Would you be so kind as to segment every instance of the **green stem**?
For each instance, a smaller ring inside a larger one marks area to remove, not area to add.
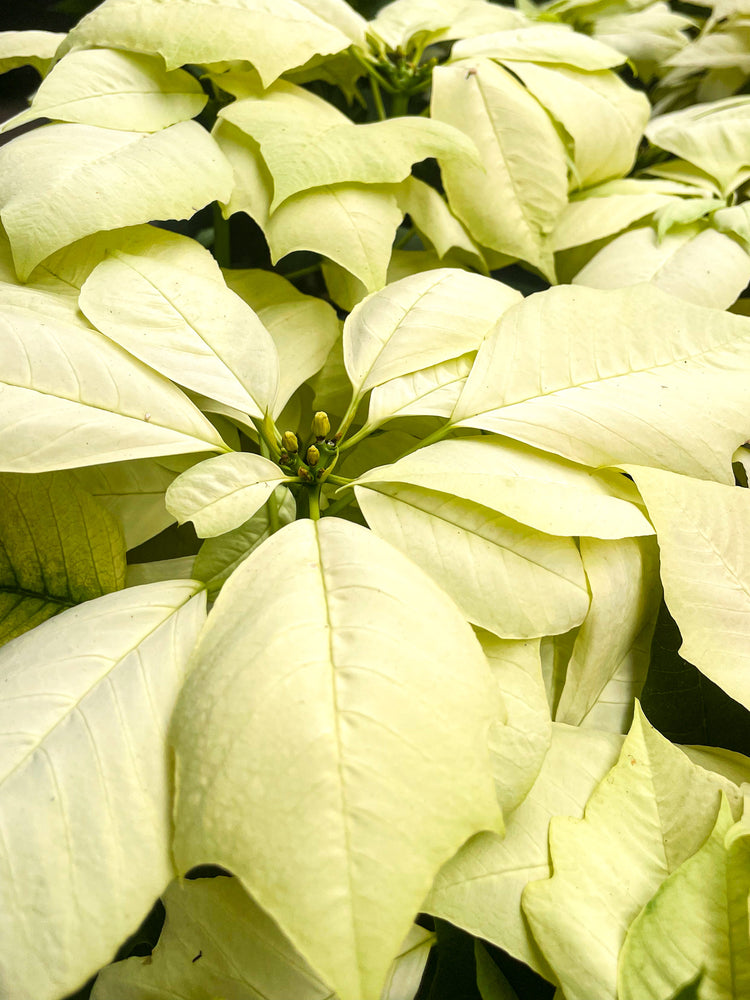
[[[372,75],[370,79],[373,98],[376,110],[380,121],[386,120],[387,116],[385,110],[379,85],[377,79]]]
[[[309,517],[313,520],[317,520],[321,517],[319,502],[320,487],[317,484],[315,487],[309,490],[309,495],[308,499],[309,503]]]
[[[339,446],[339,451],[342,452],[354,446],[377,429],[377,426],[370,425],[366,425],[359,430]]]
[[[343,439],[356,414],[361,398],[354,390],[351,400],[339,426],[336,433],[336,440],[338,441],[340,450],[342,445]]]
[[[409,226],[401,236],[394,242],[393,249],[397,250],[402,248],[407,244],[414,234],[415,230],[414,226]]]
[[[403,91],[394,92],[391,102],[391,117],[393,118],[405,115],[408,113],[408,109],[409,95]]]
[[[397,461],[411,454],[420,449],[428,446],[444,438],[450,431],[453,425],[448,423],[441,427],[424,439],[418,442],[399,456],[395,461]]]
[[[279,508],[274,490],[269,497],[266,503],[269,527],[269,533],[273,534],[280,529]],[[270,450],[267,443],[261,435],[259,438],[259,448],[262,456],[270,459]]]
[[[277,441],[278,433],[274,422],[268,411],[263,418],[262,422],[254,421],[259,434],[259,445],[261,453],[264,457],[271,458],[275,461],[280,457],[280,450]]]
[[[289,282],[316,272],[321,268],[321,261],[290,272],[281,274]]]
[[[231,250],[230,227],[229,220],[224,219],[218,202],[214,202],[213,207],[214,241],[213,250],[213,254],[220,267],[227,268],[231,267]]]
[[[339,486],[348,487],[354,480],[344,477],[332,475],[328,475],[326,482],[334,484]]]
[[[355,497],[352,491],[345,496],[330,504],[323,513],[323,516],[334,516],[351,504]]]

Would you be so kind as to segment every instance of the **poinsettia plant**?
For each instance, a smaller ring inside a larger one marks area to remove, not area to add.
[[[750,991],[750,767],[747,738],[699,741],[659,672],[661,644],[673,618],[682,659],[741,734],[750,710],[750,324],[741,294],[750,279],[746,138],[750,100],[716,54],[747,43],[738,7],[727,20],[672,11],[664,4],[563,0],[511,9],[480,0],[396,0],[368,23],[342,0],[106,0],[65,35],[31,31],[0,34],[0,69],[33,64],[43,77],[29,107],[2,128],[19,131],[0,149],[0,919],[0,994],[14,1000],[182,998],[396,1000],[457,995],[451,976],[463,962],[465,995],[495,1000],[536,995],[564,1000],[737,999]],[[644,715],[659,686],[678,716],[669,740]]]

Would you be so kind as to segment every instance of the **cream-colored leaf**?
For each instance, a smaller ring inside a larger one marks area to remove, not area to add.
[[[464,383],[475,358],[475,351],[388,381],[374,388],[370,396],[367,423],[369,427],[375,428],[390,419],[401,416],[430,415],[449,417],[454,409]]]
[[[214,428],[178,388],[80,320],[47,315],[40,294],[30,289],[20,289],[29,299],[0,307],[0,390],[3,402],[0,412],[0,468],[7,471],[34,472],[165,455],[227,450]]]
[[[273,4],[265,0],[171,0],[167,4],[156,0],[141,0],[135,5],[129,0],[106,0],[80,21],[69,34],[61,51],[105,46],[162,55],[169,70],[185,65],[248,59],[256,68],[266,87],[286,71],[303,64],[314,55],[335,53],[362,39],[364,21],[342,0],[273,0]]]
[[[503,440],[493,436],[472,436],[438,442],[421,449],[390,465],[373,469],[356,480],[359,484],[369,486],[381,483],[404,483],[450,494],[489,508],[548,534],[616,538],[653,534],[653,529],[636,505],[639,498],[626,479],[607,472],[597,472],[517,442]]]
[[[183,70],[166,71],[159,58],[103,48],[71,52],[53,67],[34,96],[30,108],[4,123],[0,131],[5,131],[26,122],[43,118],[135,132],[155,132],[178,122],[196,117],[204,107],[208,99],[196,78]]]
[[[436,490],[401,484],[378,483],[369,488],[355,486],[358,503],[370,527],[421,567],[452,597],[469,621],[505,638],[527,638],[564,632],[583,621],[590,602],[580,557],[572,539],[541,534],[495,511]]]
[[[750,280],[750,254],[736,241],[712,228],[696,225],[681,227],[672,231],[659,240],[655,229],[649,225],[624,233],[601,249],[572,280],[573,284],[597,288],[620,288],[647,282],[670,294],[695,304],[716,309],[725,309],[737,299]]]
[[[480,35],[488,32],[509,29],[525,22],[523,15],[518,11],[481,0],[395,0],[384,5],[369,25],[369,30],[385,41],[390,48],[408,50],[410,41],[417,38],[428,36],[431,42]]]
[[[455,423],[508,435],[595,467],[628,461],[732,483],[730,455],[750,436],[750,387],[746,375],[750,357],[750,324],[746,318],[696,306],[645,285],[628,289],[604,291],[577,286],[561,286],[529,297],[508,312],[482,345],[451,420]]]
[[[560,722],[616,732],[626,732],[632,724],[634,699],[640,696],[650,661],[651,638],[661,598],[658,570],[658,552],[654,538],[632,538],[602,541],[583,537],[580,542],[581,556],[591,592],[591,608],[576,637],[566,673],[564,686],[555,713],[555,719]]]
[[[21,66],[31,65],[41,73],[45,72],[52,61],[60,44],[66,36],[62,33],[39,30],[0,31],[0,74]]]
[[[0,811],[4,846],[0,858],[0,932],[3,942],[0,964],[2,992],[15,1000],[55,1000],[79,989],[110,958],[127,935],[134,933],[173,876],[171,849],[171,777],[166,742],[166,729],[184,676],[187,660],[205,616],[205,599],[194,580],[124,590],[73,608],[0,649],[2,757],[0,768]]]
[[[462,224],[451,212],[442,196],[433,187],[411,175],[403,182],[398,190],[399,203],[404,215],[408,214],[425,242],[433,247],[438,257],[442,259],[451,251],[458,252],[480,271],[486,273],[487,267],[480,250]]]
[[[525,88],[505,70],[488,59],[476,59],[439,67],[434,70],[431,109],[433,117],[461,129],[476,145],[482,158],[482,167],[458,160],[442,164],[442,177],[450,207],[480,244],[505,254],[525,260],[552,276],[551,252],[545,239],[553,230],[567,200],[567,167],[565,149],[549,116]]]
[[[273,196],[273,181],[260,153],[260,148],[257,142],[229,122],[218,119],[212,131],[212,135],[223,154],[233,168],[235,182],[230,194],[222,203],[224,217],[228,218],[236,212],[244,212],[257,222],[259,226],[265,230],[269,218],[271,201]]]
[[[75,124],[51,124],[17,137],[0,149],[0,216],[12,246],[16,270],[23,281],[45,257],[78,239],[97,232],[151,221],[155,218],[188,218],[212,200],[227,201],[233,184],[233,170],[210,135],[195,122],[181,122],[155,133],[126,132]]]
[[[518,29],[502,31],[461,40],[453,46],[451,56],[453,60],[481,57],[488,57],[503,63],[510,61],[526,61],[535,63],[564,65],[591,72],[605,70],[622,64],[625,60],[620,52],[581,33],[572,31],[568,25],[558,24],[540,24]]]
[[[693,479],[660,470],[628,466],[628,471],[634,478],[656,529],[661,557],[661,573],[666,602],[682,636],[681,655],[746,707],[750,708],[750,538],[750,494],[747,489]]]
[[[177,787],[175,856],[181,871],[208,860],[236,874],[260,905],[271,914],[313,968],[341,995],[355,1000],[376,997],[437,869],[475,831],[497,827],[498,811],[487,748],[488,726],[500,709],[485,657],[465,620],[450,599],[406,558],[365,528],[330,517],[288,525],[257,549],[226,582],[203,633],[173,721]]]
[[[196,556],[184,556],[150,562],[129,564],[126,569],[125,586],[130,587],[140,586],[152,583],[194,579],[193,568]]]
[[[520,299],[520,292],[490,278],[456,269],[443,268],[411,276],[395,282],[360,302],[345,321],[343,339],[346,368],[356,393],[360,395],[377,385],[475,350],[503,313]]]
[[[79,306],[89,320],[111,340],[174,381],[258,418],[273,408],[279,377],[278,355],[273,340],[253,310],[220,279],[216,280],[190,272],[155,257],[114,252],[93,271],[80,292]]]
[[[191,520],[199,537],[212,537],[237,528],[254,515],[286,477],[278,465],[260,455],[232,452],[199,463],[180,475],[168,488],[165,498],[167,507],[180,523]]]

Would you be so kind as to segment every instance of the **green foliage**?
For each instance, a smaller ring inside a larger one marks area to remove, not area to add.
[[[7,123],[0,165],[0,994],[14,1000],[207,1000],[518,1000],[564,994],[566,1000],[737,1000],[750,992],[750,783],[750,506],[750,310],[742,294],[750,278],[747,14],[736,3],[684,13],[647,0],[558,0],[509,8],[481,0],[397,0],[367,19],[343,0],[104,0],[68,33],[0,32],[0,70],[30,64],[43,78],[29,108]],[[157,943],[155,899],[167,912]]]

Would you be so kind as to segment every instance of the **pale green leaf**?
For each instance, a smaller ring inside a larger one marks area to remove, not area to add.
[[[568,631],[583,620],[590,602],[580,557],[573,540],[539,533],[495,511],[444,492],[401,484],[375,483],[372,488],[354,487],[357,501],[370,527],[421,567],[451,596],[469,621],[505,638],[526,638]]]
[[[452,601],[406,558],[362,527],[332,517],[289,524],[258,548],[225,583],[200,642],[173,721],[177,787],[175,856],[181,871],[210,860],[235,873],[262,907],[274,917],[307,961],[340,995],[355,1000],[375,998],[437,870],[472,833],[500,822],[487,749],[487,731],[499,703],[481,648]]]
[[[750,790],[746,784],[744,788],[744,808],[742,817],[728,832],[724,843],[728,853],[728,874],[727,878],[728,898],[728,909],[733,979],[737,986],[738,992],[746,992],[750,986],[750,914],[748,904],[750,900],[750,810]]]
[[[632,723],[634,699],[640,696],[650,661],[651,639],[661,598],[658,570],[658,552],[654,538],[630,538],[605,541],[583,537],[580,541],[581,557],[591,593],[591,608],[575,639],[555,717],[556,721],[616,732],[626,732]]]
[[[278,355],[272,338],[252,309],[235,293],[229,290],[221,277],[217,280],[187,271],[152,255],[137,256],[114,251],[94,270],[83,286],[78,304],[83,312],[107,337],[172,380],[257,418],[263,416],[274,405],[279,377]]]
[[[99,973],[92,994],[92,1000],[204,1000],[208,997],[229,997],[240,1000],[262,997],[268,1000],[334,1000],[331,991],[314,974],[273,921],[245,892],[237,879],[221,876],[208,879],[174,880],[164,895],[166,922],[150,960],[135,957],[108,966]]]
[[[154,132],[198,115],[208,100],[197,79],[183,70],[166,71],[158,58],[108,49],[71,52],[53,67],[35,94],[30,107],[3,124],[1,131],[41,118],[136,132]]]
[[[129,0],[107,0],[80,21],[67,38],[62,50],[105,46],[162,55],[169,70],[190,63],[210,63],[233,60],[248,60],[256,67],[266,87],[285,71],[301,65],[314,55],[335,53],[347,48],[352,42],[361,40],[363,22],[343,0],[276,0],[272,4],[259,0],[218,0],[209,4],[196,0],[140,0],[136,5]]]
[[[223,199],[222,204],[223,215],[226,219],[237,212],[244,212],[257,222],[260,227],[265,230],[269,218],[271,201],[273,196],[273,181],[260,153],[260,147],[256,141],[227,121],[218,118],[211,133],[221,151],[233,169],[235,181],[228,198]]]
[[[129,564],[126,569],[125,587],[134,587],[152,583],[194,579],[193,566],[196,556],[182,556],[169,559],[143,563]]]
[[[297,290],[293,284],[274,272],[257,269],[227,270],[224,275],[228,286],[253,309],[274,341],[279,357],[280,379],[275,410],[279,412],[299,386],[321,369],[331,349],[341,334],[340,323],[333,308],[325,301]]]
[[[681,227],[660,239],[652,226],[643,227],[624,233],[600,250],[573,279],[573,284],[597,288],[620,288],[647,282],[670,294],[692,303],[717,309],[725,309],[737,299],[750,280],[750,254],[736,241],[714,229],[697,225]]]
[[[31,289],[19,289],[27,295],[26,305],[20,302],[0,306],[0,387],[2,391],[0,468],[9,471],[36,472],[138,458],[206,451],[226,451],[226,447],[213,427],[178,388],[80,320],[45,315],[41,296]]]
[[[728,858],[724,840],[733,822],[731,808],[723,795],[715,827],[703,846],[667,878],[630,925],[619,959],[618,996],[622,1000],[657,1000],[670,995],[704,971],[697,994],[700,1000],[733,1000],[743,994],[733,976],[728,906]],[[750,984],[750,967],[746,967],[743,978],[746,986]]]
[[[426,911],[502,948],[549,980],[556,978],[532,937],[521,910],[521,894],[527,882],[548,876],[550,871],[547,835],[551,817],[562,814],[581,817],[588,797],[617,758],[623,738],[614,734],[574,728],[555,723],[552,727],[551,745],[536,781],[526,798],[507,819],[505,838],[489,833],[481,833],[473,838],[441,869],[423,907]]]
[[[557,24],[543,24],[486,34],[459,41],[453,47],[451,55],[453,60],[488,57],[499,62],[522,61],[545,64],[559,64],[591,72],[605,70],[622,64],[626,59],[620,52],[581,33],[572,31],[569,25]]]
[[[635,65],[639,76],[646,82],[663,72],[664,63],[671,63],[672,59],[689,41],[687,30],[695,25],[694,19],[673,11],[666,2],[651,3],[644,10],[615,13],[597,18],[593,25],[593,37],[603,43],[619,50]]]
[[[723,192],[715,180],[708,174],[693,164],[681,159],[672,159],[662,163],[657,163],[649,167],[645,173],[668,181],[692,185],[717,196],[722,196]]]
[[[680,226],[687,226],[704,218],[727,204],[724,199],[710,198],[675,199],[655,211],[653,220],[659,242],[671,230]]]
[[[381,1000],[414,1000],[419,989],[430,952],[435,940],[435,934],[415,923],[409,932],[391,966],[381,996]]]
[[[636,481],[656,530],[661,556],[661,574],[667,604],[684,640],[679,652],[735,699],[750,709],[750,534],[750,493],[746,489],[693,479],[660,470],[628,466],[628,471]]]
[[[240,564],[261,544],[272,534],[267,505],[239,527],[218,537],[207,539],[202,545],[196,557],[192,572],[193,578],[204,581],[210,599],[214,599],[222,586]],[[296,508],[294,499],[287,487],[278,488],[274,495],[278,504],[278,516],[281,527],[295,520]]]
[[[474,950],[476,966],[476,980],[481,1000],[518,1000],[517,995],[506,978],[489,955],[486,948],[476,939],[474,945]]]
[[[496,721],[490,731],[490,747],[497,794],[504,816],[508,816],[525,798],[537,778],[550,745],[552,734],[552,726],[541,667],[540,640],[505,640],[481,629],[475,629],[476,633],[502,695],[507,713],[506,721]]]
[[[629,461],[732,483],[731,455],[750,435],[750,385],[746,377],[750,356],[750,325],[746,318],[699,307],[647,286],[605,291],[576,286],[562,286],[531,296],[509,311],[481,347],[451,420],[455,423],[515,437],[593,467]]]
[[[529,62],[507,62],[508,69],[517,74],[532,94],[563,127],[572,140],[573,148],[572,187],[577,188],[586,187],[628,173],[632,167],[650,112],[650,105],[645,95],[629,86],[611,71],[584,72],[562,66],[542,66]]]
[[[61,472],[36,476],[0,472],[0,643],[6,642],[67,608],[123,588],[125,573],[125,545],[122,530],[117,521],[78,484],[70,473]]]
[[[636,505],[638,497],[626,480],[607,472],[598,472],[516,442],[491,436],[472,436],[438,442],[421,449],[391,465],[373,469],[359,478],[358,483],[369,486],[380,483],[404,483],[450,494],[487,507],[548,534],[559,535],[585,535],[602,538],[617,538],[653,534],[653,529]]]
[[[167,507],[180,523],[191,520],[199,537],[211,537],[237,528],[253,516],[268,499],[273,492],[287,477],[277,464],[260,455],[233,452],[205,460],[180,475],[168,488],[165,498]]]
[[[374,428],[394,417],[420,415],[451,416],[475,357],[475,352],[470,352],[458,357],[391,380],[374,388],[370,396],[367,425]]]
[[[107,595],[68,611],[0,649],[2,760],[0,767],[0,805],[4,844],[0,860],[0,979],[4,994],[16,1000],[58,1000],[81,987],[115,952],[127,935],[134,933],[174,874],[171,852],[171,776],[165,735],[189,654],[205,616],[205,599],[194,582],[171,582]]]
[[[27,30],[25,31],[0,31],[0,74],[21,66],[31,65],[41,73],[45,72],[52,61],[59,46],[66,34],[39,30]]]
[[[521,299],[520,292],[490,278],[456,269],[443,268],[407,277],[370,296],[356,306],[345,322],[343,339],[345,364],[355,392],[360,395],[377,385],[475,350],[505,311]]]
[[[408,214],[424,241],[433,247],[438,257],[442,259],[451,251],[460,253],[472,265],[478,270],[486,273],[487,268],[480,250],[462,224],[451,212],[442,196],[434,188],[415,177],[410,176],[402,183],[398,191],[399,204],[403,213]]]
[[[650,142],[673,153],[699,168],[717,181],[724,194],[728,194],[746,179],[750,170],[750,157],[747,151],[750,134],[750,96],[739,95],[720,100],[698,105],[652,118],[644,132]]]
[[[750,71],[750,53],[748,49],[749,32],[747,24],[727,26],[728,30],[708,32],[692,40],[691,44],[685,46],[671,56],[668,62],[669,67],[680,67],[697,72],[703,72],[710,68],[715,69],[734,69],[746,76]]]
[[[745,249],[750,251],[750,202],[745,202],[739,205],[721,208],[712,215],[712,223],[719,231],[739,237],[745,244]]]
[[[523,893],[523,908],[537,942],[554,971],[568,1000],[615,1000],[617,993],[617,960],[629,926],[663,881],[700,847],[713,827],[719,803],[719,783],[714,775],[691,763],[683,752],[659,735],[638,709],[616,765],[594,792],[587,804],[584,819],[554,818],[549,827],[550,854],[554,872],[551,878],[529,884]]]
[[[175,521],[163,502],[165,491],[175,477],[175,472],[157,459],[140,459],[126,462],[112,462],[101,465],[93,465],[72,470],[75,479],[111,513],[122,525],[127,550],[133,548],[158,534]]]
[[[273,179],[272,211],[286,199],[306,189],[344,183],[384,184],[402,182],[410,173],[412,164],[428,157],[437,157],[441,162],[466,161],[477,163],[477,153],[472,143],[459,130],[439,121],[413,116],[357,125],[322,99],[287,82],[280,82],[268,90],[236,101],[221,109],[220,117],[249,135],[259,144],[261,155]]]
[[[232,168],[210,135],[195,122],[180,122],[154,134],[118,131],[87,125],[51,124],[19,136],[0,149],[0,216],[13,248],[14,261],[20,278],[25,281],[35,266],[56,250],[94,232],[147,222],[155,218],[188,218],[212,200],[228,200],[233,182]],[[117,196],[103,197],[107,191]]]
[[[292,251],[304,250],[317,252],[341,265],[361,281],[368,292],[382,288],[386,282],[386,274],[394,237],[404,214],[397,201],[394,185],[341,183],[312,188],[287,198],[271,215],[264,228],[274,263]]]
[[[518,11],[481,0],[395,0],[383,6],[369,26],[369,30],[385,41],[390,48],[408,50],[410,41],[426,37],[432,42],[473,36],[512,28],[524,24],[525,18]]]
[[[450,207],[480,244],[538,266],[549,277],[552,273],[551,253],[546,238],[552,231],[567,201],[567,169],[565,149],[548,114],[514,77],[487,58],[438,67],[434,70],[431,108],[433,117],[461,129],[476,145],[482,158],[482,167],[456,160],[442,164],[442,177]]]

